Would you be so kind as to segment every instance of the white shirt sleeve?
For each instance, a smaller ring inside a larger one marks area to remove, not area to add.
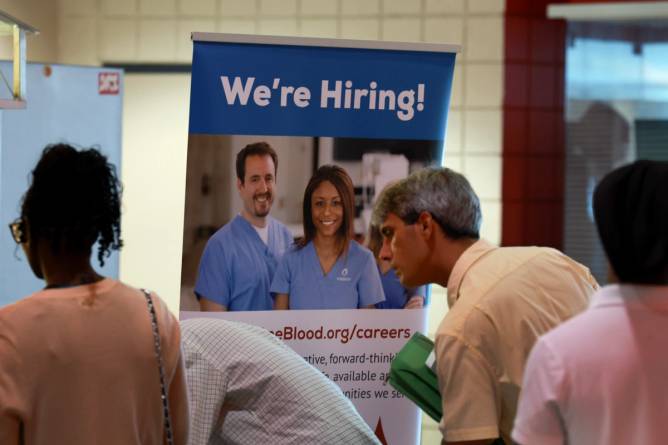
[[[566,384],[565,371],[558,357],[550,348],[544,339],[539,339],[530,353],[523,379],[523,385],[516,417],[512,434],[512,439],[520,445],[542,444],[547,445],[563,445],[566,441],[566,432],[561,410],[561,401],[564,397]]]

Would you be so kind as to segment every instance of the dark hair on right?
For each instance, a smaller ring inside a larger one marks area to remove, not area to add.
[[[120,205],[121,187],[117,177],[115,168],[104,155],[94,148],[79,150],[67,144],[55,144],[46,147],[32,173],[32,183],[22,199],[21,217],[28,222],[29,239],[41,239],[50,240],[54,252],[64,249],[69,251],[85,253],[89,251],[94,243],[98,240],[99,248],[97,257],[101,266],[113,250],[119,250],[122,246],[120,235]]]
[[[278,157],[275,150],[266,142],[258,142],[246,145],[243,149],[238,152],[236,158],[236,171],[237,177],[243,185],[245,176],[245,162],[247,157],[252,156],[270,156],[273,162],[275,171],[274,174],[276,176],[278,165]]]
[[[666,286],[668,282],[668,161],[638,160],[631,164],[620,167],[607,174],[596,187],[593,194],[593,213],[599,236],[611,266],[621,283]]]

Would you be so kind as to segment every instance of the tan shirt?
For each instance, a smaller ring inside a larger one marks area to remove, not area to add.
[[[554,249],[535,247],[515,247],[499,248],[481,239],[464,252],[455,265],[448,282],[448,301],[450,309],[437,330],[435,346],[439,384],[443,402],[443,417],[439,426],[446,441],[475,440],[500,436],[509,443],[525,366],[529,352],[539,336],[576,314],[587,308],[590,295],[599,287],[588,269]]]
[[[106,279],[94,284],[69,288],[42,290],[16,303],[0,309],[0,445],[81,444],[163,444],[162,412],[158,369],[154,351],[152,328],[145,298],[141,292],[114,280]],[[180,333],[178,323],[158,297],[153,296],[159,325],[176,433],[177,444],[185,443],[187,432],[187,396],[180,353]],[[24,440],[19,438],[21,429]]]

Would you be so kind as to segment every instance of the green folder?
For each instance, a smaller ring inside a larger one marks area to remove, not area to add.
[[[392,386],[415,403],[432,418],[438,422],[442,416],[442,402],[435,370],[434,343],[428,338],[417,331],[395,357],[391,364],[390,369],[389,381]]]

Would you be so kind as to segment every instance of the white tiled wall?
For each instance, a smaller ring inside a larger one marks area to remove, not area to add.
[[[503,79],[503,17],[505,0],[59,0],[57,52],[59,60],[70,63],[98,64],[103,62],[188,63],[191,56],[190,31],[207,31],[409,41],[462,44],[463,49],[457,58],[447,133],[446,165],[467,175],[480,196],[483,210],[482,236],[494,242],[500,242],[501,225],[501,110]],[[447,310],[443,289],[434,289],[430,324],[432,331]],[[423,433],[423,444],[440,444],[440,436],[433,422],[426,421]],[[161,128],[162,136],[169,132],[170,128]]]
[[[354,16],[370,14],[378,14],[380,11],[381,0],[368,0],[364,1],[356,0],[341,0],[342,14],[346,16]]]
[[[455,43],[463,45],[463,51],[458,57],[451,103],[451,115],[448,127],[446,164],[456,157],[457,163],[452,166],[466,172],[486,204],[500,203],[501,107],[503,79],[503,20],[504,0],[60,0],[57,54],[60,61],[71,63],[134,62],[153,63],[188,63],[191,56],[191,44],[188,36],[191,31],[209,31],[309,36]],[[499,241],[500,228],[484,225],[484,235],[495,242]]]

